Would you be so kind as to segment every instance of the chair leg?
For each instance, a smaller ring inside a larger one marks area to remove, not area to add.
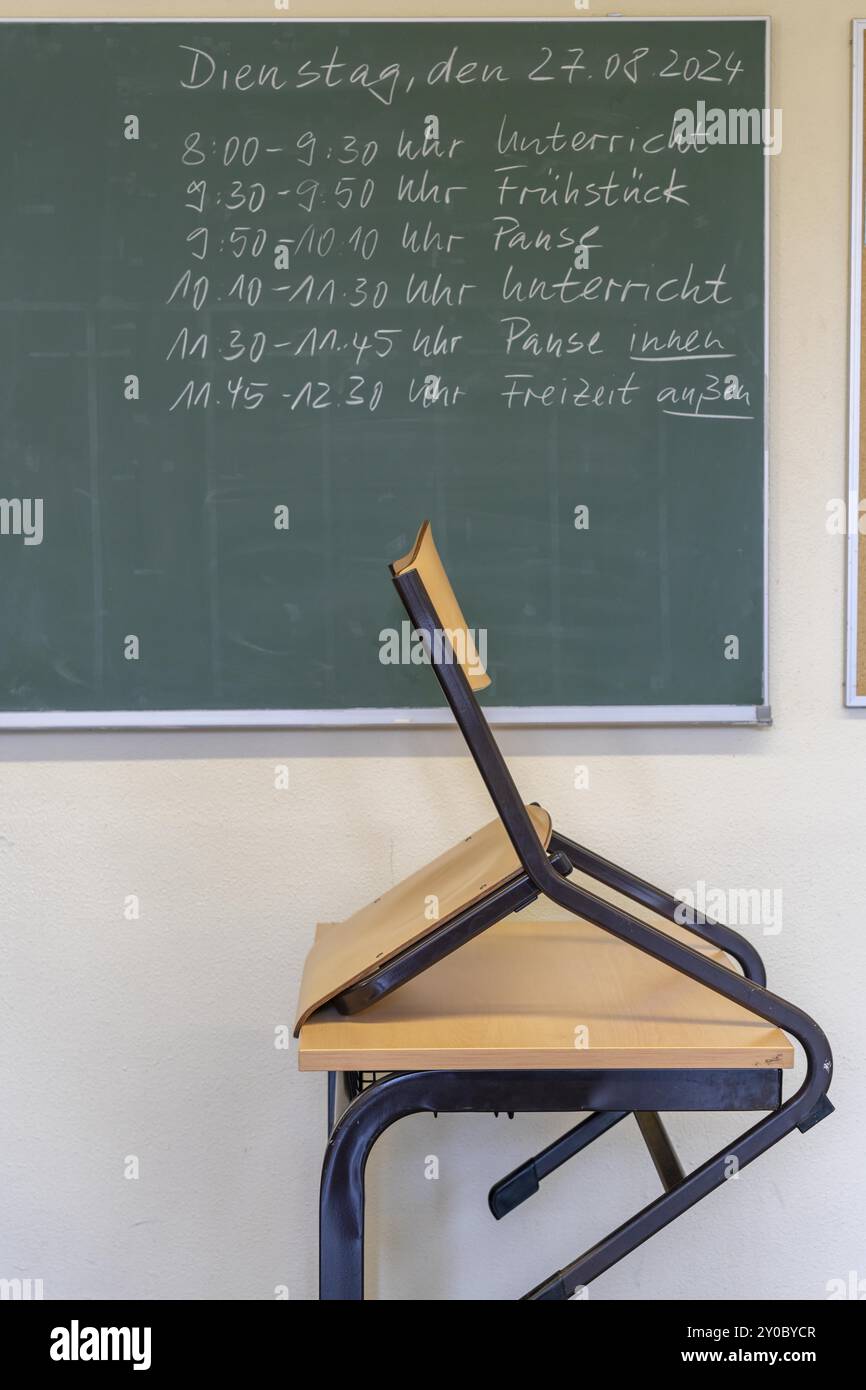
[[[493,1186],[487,1199],[494,1217],[499,1219],[538,1191],[540,1179],[578,1153],[611,1125],[605,1123],[601,1128],[587,1130],[583,1142],[571,1143],[590,1121],[584,1121],[538,1155],[528,1160]],[[574,868],[588,873],[602,882],[672,921],[678,921],[679,902],[671,895],[554,830],[550,845],[552,851],[565,853]],[[766,972],[760,955],[747,939],[724,924],[706,918],[694,934],[711,942],[737,960],[746,978],[764,986],[766,982]],[[666,1172],[671,1182],[682,1177],[682,1170],[658,1116],[643,1112],[636,1116],[643,1136],[663,1183],[667,1187]],[[541,1171],[537,1165],[549,1155],[556,1157],[550,1166]],[[665,1149],[663,1164],[665,1171],[659,1168],[659,1157]]]
[[[498,1220],[537,1192],[541,1181],[626,1117],[627,1111],[593,1112],[563,1135],[533,1157],[522,1164],[492,1186],[488,1195],[488,1203],[493,1216]]]
[[[653,1161],[658,1175],[666,1192],[670,1192],[682,1182],[685,1176],[682,1166],[659,1116],[656,1112],[635,1111],[635,1116],[642,1136]]]
[[[681,921],[683,904],[671,894],[651,884],[554,830],[550,844],[551,852],[565,853],[573,868],[583,872],[691,932],[696,936],[713,944],[736,960],[746,978],[765,987],[767,982],[765,966],[757,950],[749,940],[729,926],[701,914],[701,922]]]
[[[554,1274],[523,1296],[524,1300],[535,1301],[566,1300],[694,1205],[794,1129],[799,1128],[803,1118],[803,1102],[811,1090],[809,1075],[800,1090],[778,1110],[768,1115],[747,1131],[729,1148],[719,1152],[567,1266]]]
[[[499,1220],[538,1192],[541,1180],[555,1171],[633,1112],[643,1138],[666,1192],[672,1190],[684,1177],[682,1166],[658,1114],[650,1111],[620,1112],[593,1112],[532,1158],[524,1162],[492,1186],[488,1195],[488,1204],[494,1217]]]

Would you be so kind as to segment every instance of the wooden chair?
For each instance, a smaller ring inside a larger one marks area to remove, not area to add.
[[[390,567],[394,583],[415,628],[425,640],[432,668],[494,804],[497,819],[342,923],[319,928],[305,967],[296,1022],[300,1068],[328,1072],[328,1141],[320,1192],[320,1298],[363,1299],[364,1167],[374,1141],[394,1120],[419,1111],[589,1112],[574,1128],[492,1186],[491,1212],[499,1219],[538,1190],[541,1180],[629,1114],[634,1114],[663,1188],[661,1196],[523,1297],[533,1300],[568,1298],[796,1128],[803,1132],[833,1111],[827,1096],[833,1066],[827,1038],[810,1016],[768,991],[760,955],[742,936],[718,922],[681,923],[677,899],[556,832],[546,811],[521,799],[474,693],[490,684],[425,522],[410,554]],[[768,1111],[730,1145],[685,1175],[657,1112],[680,1110]],[[802,1043],[807,1071],[797,1092],[782,1102],[781,1072],[794,1064],[789,1034]],[[529,921],[513,915],[542,894],[570,914],[566,921]]]

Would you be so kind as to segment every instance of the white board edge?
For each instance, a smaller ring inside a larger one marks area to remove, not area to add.
[[[431,709],[247,710],[213,710],[0,712],[0,732],[26,731],[107,730],[212,730],[354,728],[419,728],[456,727],[449,709],[436,707]],[[491,725],[519,727],[556,727],[678,725],[768,725],[772,719],[766,705],[687,705],[657,706],[625,705],[607,706],[485,707],[485,714]]]

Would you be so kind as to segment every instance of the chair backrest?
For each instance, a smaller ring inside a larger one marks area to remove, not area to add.
[[[419,577],[438,617],[439,631],[446,640],[439,643],[447,660],[449,651],[462,668],[472,690],[481,690],[489,686],[490,680],[478,651],[474,632],[468,626],[443,565],[434,541],[429,521],[424,520],[412,548],[408,554],[390,566],[392,574],[395,578],[415,572]]]
[[[333,1000],[337,1001],[427,938],[443,938],[446,928],[471,907],[501,909],[501,916],[515,909],[498,901],[500,888],[524,878],[539,855],[545,864],[552,831],[550,815],[540,807],[511,804],[518,794],[494,743],[499,768],[493,775],[499,795],[495,794],[475,751],[479,742],[466,739],[492,795],[500,817],[342,923],[318,936],[305,965],[295,1028],[296,1036],[308,1016]],[[490,741],[491,735],[474,693],[490,682],[433,540],[429,522],[423,522],[410,553],[391,565],[392,578],[416,630],[424,636],[431,662],[465,737],[467,733],[458,711],[462,695]],[[472,926],[472,933],[485,929],[499,918],[492,916],[482,922],[480,915]],[[428,966],[414,958],[406,968],[414,974]],[[428,914],[428,905],[434,898],[438,909],[433,921]],[[461,944],[451,937],[446,945],[449,951]],[[537,894],[529,887],[529,902]]]
[[[541,844],[474,691],[489,685],[489,678],[480,663],[473,671],[474,642],[461,653],[435,637],[450,630],[464,633],[463,642],[468,643],[472,638],[434,543],[429,522],[423,522],[410,555],[390,566],[396,589],[416,630],[425,637],[433,670],[523,868],[535,880],[549,868],[545,847]]]

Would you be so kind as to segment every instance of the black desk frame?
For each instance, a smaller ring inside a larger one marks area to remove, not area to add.
[[[417,571],[392,576],[415,629],[424,635],[434,672],[520,862],[522,873],[470,910],[438,931],[428,950],[409,949],[337,1002],[348,1014],[389,992],[514,909],[503,904],[527,893],[539,894],[751,1011],[801,1042],[806,1058],[806,1075],[797,1092],[782,1104],[780,1070],[768,1068],[742,1070],[434,1071],[390,1074],[357,1092],[334,1123],[334,1080],[329,1078],[329,1140],[323,1168],[320,1201],[320,1298],[352,1300],[363,1299],[364,1166],[374,1141],[395,1120],[416,1112],[591,1112],[578,1126],[493,1186],[488,1201],[498,1218],[536,1191],[540,1180],[630,1113],[634,1113],[664,1189],[662,1195],[561,1270],[523,1296],[531,1301],[569,1298],[792,1131],[805,1132],[834,1109],[827,1098],[832,1072],[831,1048],[819,1025],[800,1009],[766,989],[764,967],[754,947],[723,924],[681,925],[735,957],[744,973],[740,975],[568,879],[568,864],[675,922],[676,899],[554,831],[548,851],[543,848],[469,681],[443,636],[442,623]],[[768,1110],[763,1118],[689,1174],[684,1174],[657,1113],[680,1110]]]

